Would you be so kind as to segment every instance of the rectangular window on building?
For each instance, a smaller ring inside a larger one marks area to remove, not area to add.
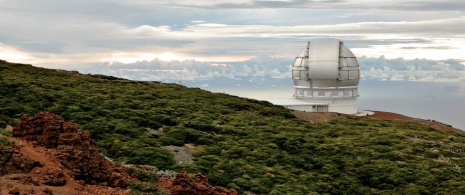
[[[342,58],[342,62],[341,65],[344,66],[348,66],[347,58]]]
[[[357,70],[350,70],[349,73],[349,79],[351,80],[355,79],[359,79],[359,71]]]
[[[325,91],[318,91],[318,96],[320,97],[324,97],[325,95]]]
[[[339,95],[338,91],[333,91],[332,93],[331,91],[331,96],[334,97],[338,97]]]
[[[301,66],[303,58],[296,58],[296,59],[294,63],[294,67],[297,67]]]
[[[352,97],[352,90],[345,90],[344,93],[344,97]]]
[[[357,66],[358,63],[357,62],[356,58],[346,58],[347,62],[348,65],[351,66]]]
[[[349,71],[344,70],[340,70],[339,73],[339,79],[342,80],[348,80],[349,78]]]
[[[313,92],[310,90],[307,91],[307,96],[310,97],[314,96],[313,95]]]
[[[300,71],[296,70],[294,70],[292,71],[293,77],[293,79],[300,79]]]
[[[304,80],[307,80],[308,78],[308,76],[307,71],[300,71],[300,78]]]

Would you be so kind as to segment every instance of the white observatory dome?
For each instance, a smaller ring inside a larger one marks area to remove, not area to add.
[[[346,47],[342,41],[335,39],[316,39],[308,42],[307,48],[302,51],[295,59],[292,69],[292,78],[294,82],[295,93],[294,97],[303,101],[315,103],[312,110],[307,109],[304,111],[331,112],[336,112],[348,114],[353,114],[357,113],[357,108],[358,86],[360,76],[359,65],[353,53]]]

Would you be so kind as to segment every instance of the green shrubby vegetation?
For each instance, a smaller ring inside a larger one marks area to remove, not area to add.
[[[138,180],[139,181],[134,181],[130,183],[129,184],[132,190],[132,194],[169,194],[155,185],[159,178],[155,171],[158,169],[149,168],[151,169],[146,169],[143,167],[138,167],[129,165],[126,169],[129,174],[133,177],[137,178]]]
[[[12,136],[13,132],[12,134],[12,131],[7,130],[3,128],[0,128],[0,135],[8,136]]]
[[[200,172],[208,176],[210,183],[234,188],[241,192],[250,191],[259,194],[461,194],[465,192],[465,176],[462,172],[465,165],[465,138],[463,134],[438,131],[420,123],[377,120],[361,117],[347,117],[320,124],[313,124],[296,119],[287,109],[266,102],[235,97],[172,84],[138,82],[100,75],[81,75],[64,71],[51,70],[24,65],[0,62],[0,124],[17,124],[22,114],[33,115],[39,111],[48,111],[63,116],[65,120],[77,123],[84,129],[89,130],[99,149],[103,154],[121,162],[152,165],[162,169],[185,170],[192,173]],[[173,154],[161,147],[167,145],[181,146],[187,143],[197,146],[193,152],[194,164],[176,166]],[[141,193],[159,190],[144,181],[131,185]],[[154,134],[148,131],[159,132]]]
[[[129,186],[131,189],[131,194],[138,195],[145,195],[149,194],[154,195],[167,195],[170,193],[165,190],[161,189],[154,184],[155,183],[149,182],[140,181],[136,181],[131,183],[130,182]]]
[[[12,134],[12,132],[4,129],[5,128],[0,128],[0,146],[5,146],[9,144],[10,142],[10,140],[5,136],[11,136]]]
[[[9,139],[5,137],[2,135],[0,135],[0,146],[5,146],[9,144],[10,143]]]

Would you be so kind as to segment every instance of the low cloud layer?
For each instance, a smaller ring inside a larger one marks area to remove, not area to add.
[[[406,60],[402,58],[392,59],[386,59],[382,56],[378,58],[371,58],[363,57],[358,59],[360,63],[362,72],[362,79],[366,79],[400,81],[412,81],[435,82],[465,81],[465,66],[459,61],[450,59],[437,61],[424,59],[420,59]]]
[[[275,81],[279,83],[281,79],[290,80],[292,59],[261,55],[246,61],[234,62],[201,62],[193,60],[175,61],[164,61],[158,60],[138,62],[129,64],[117,63],[110,64],[106,63],[99,65],[94,65],[79,71],[87,73],[111,75],[134,80],[159,81],[172,83],[185,82],[196,82],[203,81],[204,84],[211,84],[212,80],[235,80],[239,83],[243,83],[242,79],[265,79],[262,83],[272,85]],[[435,60],[419,59],[407,60],[402,58],[392,59],[387,59],[383,56],[376,58],[370,58],[363,56],[358,59],[361,69],[362,79],[375,80],[405,81],[440,82],[465,81],[465,66],[459,61],[450,59],[437,61]]]

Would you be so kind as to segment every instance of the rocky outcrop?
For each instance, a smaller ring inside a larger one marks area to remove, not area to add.
[[[21,118],[21,123],[14,127],[13,132],[13,137],[20,137],[24,138],[30,142],[35,145],[42,146],[49,148],[58,148],[58,146],[68,145],[69,146],[94,145],[94,142],[90,143],[89,135],[87,131],[83,132],[79,130],[76,124],[72,123],[66,122],[59,116],[51,113],[45,112],[38,112],[34,117],[30,117],[24,114]]]
[[[196,195],[237,195],[237,191],[233,189],[227,189],[222,187],[214,186],[209,185],[207,177],[201,174],[195,174],[193,178],[189,177],[189,175],[185,172],[182,171],[177,174],[175,179],[165,178],[161,178],[157,184],[159,186],[165,189],[169,190],[171,195],[183,195],[187,194]]]
[[[48,169],[48,171],[47,169],[43,175],[42,181],[42,185],[43,184],[50,186],[62,186],[66,184],[66,179],[62,170],[58,170]]]
[[[19,150],[20,149],[19,147],[15,145],[11,145],[10,147],[0,147],[0,176],[8,174],[22,173],[26,173],[31,171],[32,169],[40,164],[39,162],[24,158],[23,157]]]
[[[76,124],[64,121],[60,116],[46,112],[39,112],[33,118],[26,115],[21,117],[21,123],[13,129],[13,136],[17,137],[21,137],[27,140],[35,146],[42,146],[49,149],[53,149],[56,151],[54,157],[59,162],[67,169],[68,169],[75,180],[82,180],[87,184],[100,185],[126,188],[130,177],[119,164],[115,164],[103,158],[96,149],[95,144],[91,139],[88,131],[81,131]],[[51,178],[51,185],[59,185],[63,181],[52,178],[60,178],[60,172],[56,172],[49,174]]]

